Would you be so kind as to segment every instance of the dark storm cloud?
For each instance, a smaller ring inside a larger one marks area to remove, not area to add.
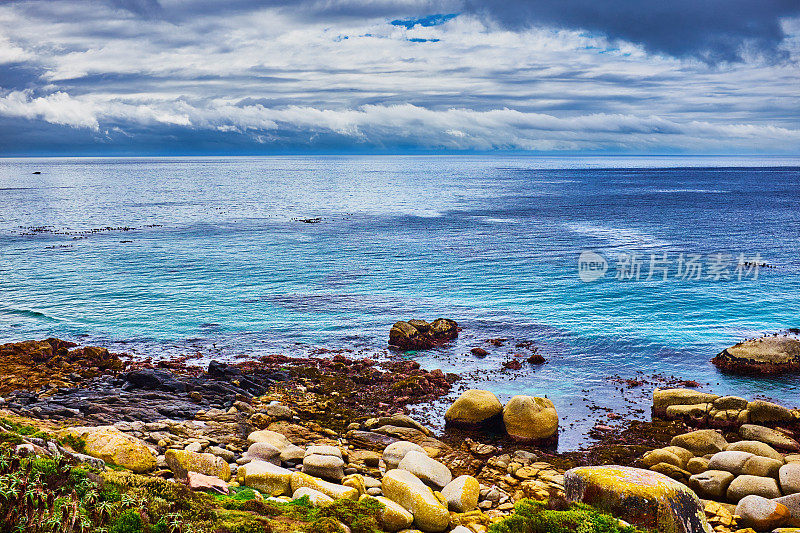
[[[607,3],[594,0],[505,0],[473,1],[467,3],[466,10],[495,17],[505,27],[519,29],[535,25],[554,25],[567,28],[579,28],[602,33],[613,39],[622,39],[642,44],[651,51],[666,53],[677,57],[694,56],[710,62],[741,60],[741,46],[748,46],[768,55],[780,56],[779,45],[785,36],[780,24],[782,18],[800,15],[800,0],[615,0]]]

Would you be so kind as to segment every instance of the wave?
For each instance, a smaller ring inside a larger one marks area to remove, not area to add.
[[[603,226],[586,222],[571,222],[569,223],[564,223],[564,227],[570,231],[595,238],[607,241],[611,246],[618,247],[651,248],[668,246],[669,243],[654,236],[634,229]]]
[[[0,315],[14,316],[47,320],[51,322],[58,322],[57,318],[35,310],[20,308],[0,308]]]
[[[730,192],[730,191],[715,189],[699,189],[677,188],[671,188],[669,189],[657,189],[651,192],[660,193],[703,193],[722,194]]]

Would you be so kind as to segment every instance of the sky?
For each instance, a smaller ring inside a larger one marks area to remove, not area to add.
[[[121,155],[331,153],[454,153],[515,152],[543,154],[709,154],[800,155],[800,0],[118,0],[6,0],[0,3],[0,155]]]

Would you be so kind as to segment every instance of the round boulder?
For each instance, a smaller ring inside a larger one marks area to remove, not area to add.
[[[776,480],[772,478],[763,477],[748,475],[740,475],[733,480],[728,487],[727,494],[727,499],[733,502],[737,502],[746,496],[751,495],[757,495],[769,499],[781,497],[781,493]]]
[[[671,445],[678,446],[687,449],[696,455],[701,456],[709,453],[714,454],[725,449],[728,443],[720,433],[714,430],[707,429],[703,430],[699,430],[684,434],[675,436],[671,441]]]
[[[449,508],[453,511],[458,513],[462,513],[470,511],[476,508],[478,503],[480,488],[480,484],[474,477],[467,475],[463,475],[454,479],[442,489],[442,495],[448,503]]]
[[[557,433],[559,419],[554,405],[550,399],[521,395],[516,395],[510,400],[503,409],[503,419],[507,433],[515,440],[526,442],[548,439]]]
[[[422,447],[415,443],[407,441],[398,441],[386,446],[383,452],[382,458],[386,466],[386,471],[391,470],[396,468],[400,462],[409,451],[415,451],[425,453],[425,451]]]
[[[620,466],[595,466],[573,468],[565,473],[564,482],[567,500],[590,504],[632,524],[666,533],[712,533],[699,499],[688,487],[661,474],[652,471]]]
[[[769,531],[785,524],[791,517],[789,509],[780,503],[774,501],[757,495],[750,495],[741,499],[737,505],[735,513],[741,519],[737,522],[743,527],[750,527],[760,531]]]
[[[704,496],[714,499],[724,498],[729,485],[733,480],[735,476],[731,472],[720,470],[709,470],[702,473],[693,475],[689,479],[689,487]]]
[[[800,464],[796,463],[790,463],[780,467],[779,472],[779,479],[782,490],[785,495],[800,493]]]
[[[479,425],[487,422],[502,413],[503,407],[498,398],[492,392],[485,390],[471,389],[463,392],[449,408],[445,414],[445,421],[449,424],[467,426]]]

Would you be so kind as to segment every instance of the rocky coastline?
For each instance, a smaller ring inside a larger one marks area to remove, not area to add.
[[[0,344],[0,492],[18,481],[36,490],[36,505],[15,505],[13,498],[4,500],[0,525],[25,524],[23,531],[193,532],[424,533],[520,533],[541,531],[797,532],[800,522],[800,411],[758,400],[719,396],[691,388],[654,390],[652,421],[625,420],[620,431],[606,432],[583,450],[559,454],[555,449],[559,428],[558,406],[548,399],[519,395],[504,404],[489,390],[465,390],[447,409],[445,430],[437,433],[422,419],[410,418],[408,407],[427,404],[448,394],[460,377],[437,370],[427,371],[411,360],[352,359],[339,352],[300,358],[272,355],[252,360],[193,366],[186,360],[152,362],[56,339]],[[422,320],[398,327],[420,345],[423,333],[441,340],[458,332],[456,323],[441,318],[435,336]]]

